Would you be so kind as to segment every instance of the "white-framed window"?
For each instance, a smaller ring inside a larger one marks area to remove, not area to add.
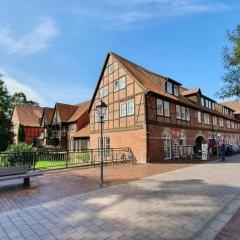
[[[212,102],[212,110],[215,110],[215,104],[216,103]]]
[[[120,117],[123,117],[127,115],[129,116],[130,115],[134,115],[134,110],[135,106],[134,103],[134,99],[130,99],[132,100],[128,100],[127,102],[121,102],[120,105],[120,109],[119,111]]]
[[[206,124],[210,124],[210,119],[209,115],[210,114],[204,113],[204,123]]]
[[[199,111],[198,110],[197,115],[198,123],[201,123],[202,122],[201,117],[201,112]]]
[[[97,111],[95,111],[95,122],[100,122],[100,117]]]
[[[103,118],[105,119],[103,120],[108,120],[108,116],[109,110],[107,106],[106,112],[107,113],[105,113]]]
[[[186,108],[186,120],[189,121],[190,121],[190,109],[188,108]]]
[[[99,93],[99,97],[102,98],[108,95],[108,86],[104,86],[106,87],[100,88]]]
[[[120,112],[120,117],[126,116],[127,111],[126,110],[126,102],[121,102],[120,105],[120,110],[119,114]]]
[[[223,118],[219,118],[219,124],[221,128],[222,126],[223,128],[224,124]]]
[[[157,99],[157,115],[163,115],[163,100],[161,99]]]
[[[108,74],[112,74],[114,70],[113,64],[111,64],[110,66],[109,64],[108,70]]]
[[[218,125],[218,118],[215,116],[213,116],[213,125],[216,126]]]
[[[126,87],[126,77],[124,76],[115,81],[113,86],[114,88],[114,92],[118,91]]]
[[[181,119],[181,106],[177,105],[176,106],[176,117],[177,119]]]
[[[74,123],[70,123],[68,126],[68,131],[73,132],[77,131],[76,130],[76,124]]]
[[[97,111],[95,111],[95,122],[100,122],[100,120],[101,120],[99,115]],[[108,113],[109,111],[107,106],[106,112],[103,117],[104,120],[108,120]]]
[[[185,107],[181,107],[181,119],[184,120],[186,119],[186,108]]]
[[[231,121],[231,128],[235,129],[234,128],[234,123],[235,122]]]
[[[132,100],[128,100],[127,103],[127,115],[133,115],[134,113],[134,99],[130,99]]]
[[[165,101],[164,101],[164,116],[165,116],[169,117],[170,115],[170,107],[169,102]]]
[[[179,87],[175,85],[173,85],[173,93],[175,96],[179,96]]]
[[[201,106],[205,107],[203,106],[205,106],[205,101],[203,97],[201,97]]]
[[[166,82],[166,89],[167,93],[168,93],[172,94],[173,92],[173,84],[170,82]]]

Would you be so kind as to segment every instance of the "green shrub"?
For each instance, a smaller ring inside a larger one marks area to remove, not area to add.
[[[36,160],[36,147],[35,149],[32,145],[28,145],[28,144],[24,142],[19,142],[21,143],[10,145],[5,152],[5,161],[7,161],[9,166],[24,165],[29,165],[29,167],[32,167]]]
[[[89,162],[90,158],[90,154],[88,153],[81,153],[77,155],[76,158],[76,159],[81,161],[81,162],[85,163]]]

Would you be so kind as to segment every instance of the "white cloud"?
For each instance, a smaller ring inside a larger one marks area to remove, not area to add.
[[[49,19],[43,19],[39,25],[34,28],[31,32],[23,36],[18,39],[14,38],[8,30],[4,28],[0,28],[0,45],[4,46],[7,50],[9,54],[15,54],[19,53],[21,54],[28,55],[36,53],[45,48],[48,46],[50,40],[55,37],[58,33],[58,32],[55,25],[53,21]]]
[[[226,10],[231,8],[231,4],[225,4],[223,0],[222,1],[212,0],[103,0],[102,5],[105,6],[101,8],[97,7],[92,7],[91,9],[82,7],[72,9],[73,13],[87,20],[86,23],[105,28],[110,28],[118,26],[123,26],[126,30],[126,26],[132,25],[139,26],[137,23],[158,22],[166,19],[169,17],[203,13],[208,12],[213,12]]]
[[[44,99],[33,89],[25,84],[9,76],[6,72],[2,71],[0,72],[3,73],[3,79],[11,95],[12,95],[16,92],[22,92],[26,95],[27,99],[32,100],[37,102],[41,105],[43,104],[44,106],[45,102]]]

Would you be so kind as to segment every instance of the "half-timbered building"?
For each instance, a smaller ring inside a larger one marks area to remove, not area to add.
[[[211,140],[224,140],[228,143],[235,143],[240,141],[240,126],[239,118],[234,117],[234,109],[218,103],[214,100],[204,95],[199,88],[195,89],[188,89],[182,86],[182,84],[168,77],[155,73],[140,66],[110,51],[107,56],[93,95],[89,110],[90,114],[90,142],[91,148],[99,148],[100,126],[99,121],[99,117],[96,111],[96,103],[101,99],[107,104],[108,110],[104,118],[104,147],[119,148],[130,148],[138,162],[151,162],[162,161],[178,158],[180,146],[189,146],[190,148],[194,145],[200,147],[203,142]]]

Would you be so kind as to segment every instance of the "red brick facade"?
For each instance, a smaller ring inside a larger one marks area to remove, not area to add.
[[[239,119],[233,117],[233,109],[227,108],[225,113],[224,106],[207,97],[202,94],[200,89],[189,90],[182,87],[180,83],[149,71],[113,53],[109,53],[107,57],[94,94],[90,108],[90,144],[91,148],[98,148],[98,139],[100,135],[100,125],[96,120],[96,104],[101,98],[108,106],[108,113],[104,125],[104,136],[109,138],[111,148],[119,148],[130,147],[138,162],[151,162],[162,161],[166,158],[164,150],[164,145],[166,149],[169,136],[170,158],[174,157],[174,146],[178,144],[193,146],[196,142],[196,138],[201,137],[206,141],[213,139],[224,140],[230,143],[240,143],[240,124]],[[159,98],[162,102],[166,102],[166,115],[163,109],[157,109],[157,102]],[[171,85],[172,94],[168,93],[166,87],[169,82]],[[180,116],[176,109],[181,109],[184,114]],[[134,111],[132,111],[132,103],[134,103]]]

